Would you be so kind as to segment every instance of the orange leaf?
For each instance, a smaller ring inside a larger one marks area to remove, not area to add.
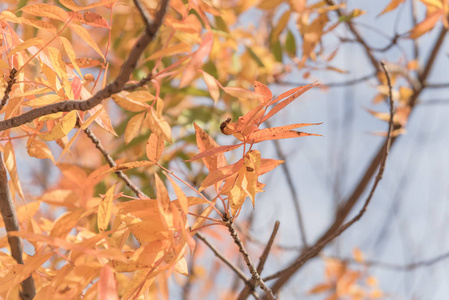
[[[171,225],[170,218],[171,220],[170,211],[170,200],[168,192],[163,182],[157,174],[158,173],[155,173],[155,177],[156,191],[158,208],[164,222],[167,228]]]
[[[220,94],[219,91],[219,87],[217,83],[215,78],[209,74],[203,71],[202,73],[203,75],[204,80],[208,88],[210,95],[216,104],[219,99]]]
[[[199,150],[201,152],[218,147],[219,147],[217,143],[204,131],[195,123],[194,124],[196,135],[196,139]],[[218,168],[226,165],[226,159],[223,153],[218,154],[204,157],[203,158],[203,162],[210,172],[211,171]]]
[[[172,185],[176,195],[178,197],[177,201],[178,205],[181,209],[184,214],[187,214],[188,212],[188,208],[189,204],[188,200],[186,196],[182,190],[170,176],[166,177],[168,178]],[[174,204],[174,201],[170,202]]]
[[[150,106],[146,103],[133,100],[128,97],[129,93],[125,92],[120,92],[120,93],[113,95],[112,98],[119,106],[126,110],[134,112],[140,112],[146,110]]]
[[[364,256],[362,251],[358,248],[354,248],[353,251],[353,256],[354,260],[358,263],[363,263],[364,261]]]
[[[242,167],[244,162],[242,158],[239,161],[231,165],[230,165],[211,171],[202,183],[199,189],[199,192],[203,190],[207,187],[211,185],[227,178],[238,172],[241,167]]]
[[[114,198],[114,194],[115,184],[110,188],[109,188],[101,202],[98,208],[97,219],[97,225],[100,232],[104,231],[108,228],[111,216],[112,210],[112,203]]]
[[[29,5],[22,8],[21,10],[29,14],[41,17],[45,17],[53,19],[56,19],[65,22],[68,18],[68,13],[63,9],[57,6],[48,4],[32,4],[34,5]]]
[[[250,142],[253,143],[257,143],[262,142],[268,140],[274,140],[292,138],[308,136],[322,136],[318,134],[313,134],[291,130],[288,131],[283,131],[274,135],[274,136],[268,133],[267,135],[260,135],[255,138]]]
[[[154,133],[151,133],[146,145],[146,154],[149,160],[155,162],[157,162],[160,158],[162,154],[164,147],[164,139]]]
[[[416,25],[410,32],[409,37],[413,39],[418,37],[429,31],[434,28],[435,25],[442,15],[443,17],[444,15],[444,10],[440,9],[427,16],[424,20]]]
[[[70,232],[78,223],[83,213],[83,211],[79,209],[74,211],[65,213],[54,222],[50,233],[50,237],[55,238],[59,238],[64,239]]]
[[[145,113],[141,113],[132,117],[127,124],[125,129],[124,138],[125,144],[127,144],[133,140],[139,133],[142,127],[143,122],[145,115]]]
[[[105,6],[116,1],[117,0],[101,0],[98,2],[90,4],[85,6],[81,6],[77,4],[72,0],[59,0],[60,3],[66,7],[74,11],[78,11],[85,10],[101,6]]]
[[[391,0],[391,1],[379,15],[379,16],[395,9],[402,3],[406,0]]]
[[[275,103],[283,99],[284,95],[288,95],[290,93],[291,95],[286,99],[272,108],[269,113],[264,116],[260,123],[263,123],[289,104],[301,95],[310,89],[318,85],[319,84],[313,83],[315,84],[309,84],[309,85],[294,89],[291,91],[295,91],[293,93],[288,92],[280,95],[280,96],[270,103],[270,105]]]
[[[69,24],[69,27],[85,42],[89,45],[104,59],[104,55],[103,54],[89,33],[85,28],[80,25],[73,24]]]
[[[97,291],[98,295],[98,300],[112,300],[119,299],[118,294],[117,287],[117,283],[115,277],[114,270],[108,265],[104,265],[101,269],[100,273],[100,277],[98,281]]]
[[[244,144],[242,143],[235,145],[227,145],[223,146],[215,147],[199,153],[190,159],[185,161],[188,162],[192,161],[205,157],[215,155],[221,153],[227,152],[238,148]]]
[[[255,83],[255,92],[260,95],[262,96],[260,103],[264,103],[268,101],[273,97],[272,93],[269,88],[262,83],[257,81]]]
[[[283,160],[267,159],[262,158],[261,161],[261,163],[259,171],[259,175],[263,175],[263,174],[267,173],[275,168],[284,162]]]
[[[309,126],[314,125],[319,125],[323,123],[296,123],[298,124],[293,124],[279,127],[267,128],[255,131],[249,135],[247,143],[253,143],[251,142],[257,143],[262,141],[269,140],[281,139],[291,137],[295,137],[293,133],[286,135],[289,137],[280,137],[287,132],[297,132],[290,129],[292,129]]]
[[[12,144],[9,140],[6,145],[4,147],[4,160],[6,168],[7,169],[14,187],[17,192],[22,199],[25,199],[23,193],[20,183],[17,171],[17,167],[14,149]]]
[[[27,151],[30,156],[35,157],[40,159],[44,159],[48,158],[54,162],[55,161],[50,149],[49,148],[45,143],[36,139],[34,139],[30,137],[27,142]]]
[[[331,290],[333,287],[333,285],[329,283],[323,283],[315,286],[308,292],[311,294],[318,294],[327,291]]]
[[[118,171],[131,169],[140,167],[145,166],[150,166],[155,164],[154,162],[146,161],[134,161],[136,162],[132,162],[119,164],[116,166],[112,168],[105,172],[114,172]]]

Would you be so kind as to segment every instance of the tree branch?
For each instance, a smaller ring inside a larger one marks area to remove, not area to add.
[[[272,247],[274,240],[279,228],[280,222],[276,221],[271,235],[269,240],[259,260],[259,262],[257,267],[257,271],[260,275],[262,273],[264,266]],[[254,290],[255,285],[255,281],[256,280],[252,279],[251,280],[247,286],[241,291],[238,297],[238,300],[242,300],[247,299],[247,298]]]
[[[19,224],[8,184],[7,172],[0,151],[0,209],[7,233],[14,231],[19,231]],[[8,243],[10,247],[12,257],[16,260],[18,264],[24,264],[22,256],[23,251],[21,239],[16,236],[10,236],[8,233]],[[29,299],[33,299],[36,293],[35,288],[34,281],[31,275],[21,283],[22,289],[20,293],[20,298],[25,300]]]
[[[272,300],[276,299],[271,289],[268,287],[260,276],[257,270],[254,266],[237,232],[233,223],[232,218],[228,218],[225,213],[223,220],[234,241],[234,243],[238,246],[239,250],[242,254],[244,260],[247,265],[252,277],[265,293],[266,294],[266,298]]]
[[[4,95],[1,101],[0,106],[0,110],[5,106],[9,98],[9,94],[11,93],[13,84],[15,83],[16,79],[15,77],[17,73],[17,71],[14,67],[10,72],[9,78],[7,82],[7,86],[4,92]]]

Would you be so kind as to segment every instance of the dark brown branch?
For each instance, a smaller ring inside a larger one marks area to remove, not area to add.
[[[1,153],[0,151],[0,210],[5,226],[6,232],[19,231],[19,226],[17,216],[12,198],[10,192],[6,170]],[[8,236],[8,243],[10,247],[12,257],[16,260],[18,264],[24,264],[22,256],[23,251],[21,239],[16,236]],[[21,283],[22,289],[20,295],[20,299],[33,299],[36,293],[34,282],[31,275]]]
[[[279,221],[276,221],[271,235],[267,244],[259,260],[259,262],[257,267],[257,271],[260,275],[262,273],[264,266],[270,252],[279,227],[280,223]],[[251,279],[250,283],[242,290],[238,297],[238,300],[242,300],[247,299],[248,296],[253,292],[255,287],[255,283],[254,279]]]
[[[231,237],[233,238],[234,242],[238,247],[241,254],[256,284],[259,285],[266,295],[266,298],[272,300],[276,299],[271,289],[267,286],[254,266],[249,255],[244,246],[237,232],[233,223],[232,218],[227,218],[225,214],[223,220],[230,233]]]
[[[101,143],[98,139],[92,132],[89,128],[87,128],[83,130],[85,133],[95,146],[101,153],[111,168],[117,166],[115,162],[112,158],[104,148]],[[116,171],[117,176],[122,180],[123,180],[128,187],[130,189],[135,193],[138,198],[139,194],[145,197],[150,198],[144,193],[130,180],[128,176],[121,171]]]
[[[370,202],[383,175],[387,158],[388,156],[392,141],[391,133],[393,128],[393,123],[394,111],[392,93],[392,87],[389,73],[388,72],[385,67],[385,63],[381,61],[381,66],[386,76],[389,90],[390,116],[388,128],[388,132],[382,157],[375,180],[368,196],[366,199],[362,208],[356,216],[347,222],[340,226],[338,228],[323,239],[319,240],[313,247],[306,249],[294,263],[286,268],[268,277],[264,278],[265,281],[271,280],[280,277],[275,283],[272,288],[273,293],[277,293],[279,290],[296,271],[310,259],[317,256],[324,247],[356,222],[361,219],[365,213]]]
[[[17,73],[17,71],[14,67],[10,72],[9,78],[7,82],[7,86],[4,92],[4,95],[1,101],[0,106],[0,110],[5,106],[9,98],[9,94],[11,93],[13,84],[15,83],[16,79],[15,77]]]
[[[146,29],[144,33],[139,39],[129,54],[128,58],[122,66],[119,74],[115,80],[97,93],[88,100],[80,101],[71,100],[57,103],[33,109],[21,115],[0,122],[0,131],[19,126],[27,123],[46,115],[58,112],[68,112],[73,110],[86,111],[100,104],[103,100],[108,98],[114,94],[122,91],[131,74],[135,69],[139,58],[148,45],[153,39],[158,29],[161,25],[168,4],[168,0],[162,0],[160,6],[153,23],[148,27]]]

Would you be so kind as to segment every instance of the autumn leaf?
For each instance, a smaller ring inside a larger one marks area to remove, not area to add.
[[[101,202],[98,208],[97,221],[97,225],[100,232],[104,231],[108,228],[110,219],[111,218],[112,208],[112,202],[114,198],[114,194],[115,184],[110,188],[109,188]]]
[[[43,140],[49,141],[61,138],[65,136],[75,127],[77,119],[77,111],[71,111],[64,116],[59,123],[57,123],[55,127],[48,133],[44,134],[40,136]]]
[[[146,145],[146,153],[147,157],[150,161],[157,162],[160,158],[162,154],[164,147],[164,139],[156,134],[155,133],[151,133]]]
[[[395,9],[406,0],[391,0],[390,2],[385,8],[379,15],[379,16],[384,14]]]

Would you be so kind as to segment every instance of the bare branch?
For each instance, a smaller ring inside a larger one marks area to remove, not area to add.
[[[266,295],[267,299],[273,300],[276,299],[272,291],[265,283],[260,276],[258,272],[254,266],[237,232],[233,223],[232,218],[227,218],[225,213],[223,220],[234,241],[234,243],[238,246],[239,250],[242,254],[244,260],[247,265],[250,272],[257,285],[259,285]]]
[[[14,231],[19,231],[19,226],[17,216],[12,198],[10,192],[6,170],[1,153],[0,151],[0,210],[5,226],[7,233]],[[16,260],[18,264],[24,264],[22,256],[23,251],[21,239],[16,236],[8,236],[8,243],[10,247],[12,257]],[[34,281],[31,275],[21,283],[22,289],[20,296],[21,299],[33,299],[36,293]]]
[[[264,266],[270,252],[276,236],[277,232],[279,228],[280,222],[277,220],[275,223],[272,233],[268,242],[259,260],[259,262],[257,267],[257,271],[260,275],[262,273]],[[238,300],[242,300],[247,299],[250,293],[254,291],[255,284],[255,280],[251,279],[250,283],[242,290],[238,297]]]
[[[138,82],[137,83],[128,85],[122,88],[124,89],[121,90],[127,91],[131,91],[143,86],[149,82],[153,79],[153,75],[152,74],[148,74],[147,76],[143,78]]]
[[[208,241],[206,237],[205,237],[200,233],[198,232],[194,235],[208,246],[215,255],[218,258],[234,271],[235,274],[244,281],[246,285],[250,286],[250,279],[246,277],[242,270],[241,270],[225,257]],[[253,291],[252,294],[256,299],[259,299],[258,295]]]

